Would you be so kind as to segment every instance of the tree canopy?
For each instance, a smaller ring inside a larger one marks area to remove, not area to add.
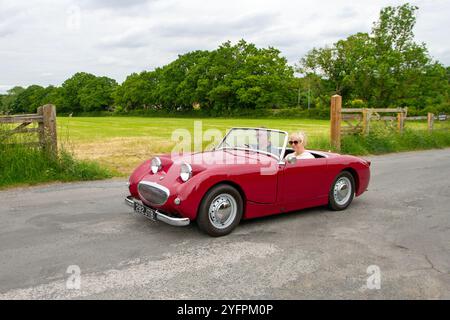
[[[181,55],[176,60],[165,66],[150,72],[145,72],[130,75],[117,90],[115,96],[115,101],[127,109],[134,109],[150,107],[163,108],[170,110],[189,110],[196,106],[206,109],[221,110],[271,108],[286,105],[286,91],[293,80],[293,68],[288,65],[286,59],[280,55],[280,51],[271,47],[259,49],[254,45],[241,40],[236,45],[226,42],[214,51],[196,51]]]
[[[336,43],[331,46],[312,50],[300,61],[298,71],[308,74],[312,73],[319,76],[332,84],[335,92],[344,96],[347,100],[356,99],[362,99],[370,106],[410,106],[421,108],[428,106],[439,106],[449,101],[446,93],[448,85],[445,68],[437,62],[432,60],[424,43],[415,43],[413,30],[416,20],[415,12],[418,8],[409,4],[405,4],[397,7],[387,7],[381,10],[379,20],[374,23],[371,33],[358,33]]]
[[[345,105],[349,106],[394,107],[411,107],[419,112],[444,110],[450,113],[450,70],[431,58],[425,44],[415,42],[414,35],[417,7],[409,4],[383,8],[369,33],[356,33],[323,48],[313,48],[301,59],[296,67],[297,75],[278,49],[272,47],[262,48],[242,40],[235,44],[228,41],[211,51],[199,50],[186,53],[166,65],[147,71],[130,74],[120,86],[114,79],[82,72],[76,73],[59,87],[32,85],[26,88],[15,87],[0,97],[0,113],[34,112],[38,106],[47,103],[55,104],[59,113],[76,113],[114,110],[119,113],[134,110],[160,110],[169,113],[201,109],[204,114],[238,114],[276,109],[313,109],[324,115],[329,105],[330,96],[336,93],[343,95]]]

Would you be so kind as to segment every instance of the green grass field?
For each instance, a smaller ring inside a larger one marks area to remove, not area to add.
[[[172,133],[175,129],[184,128],[192,131],[194,126],[194,121],[201,121],[204,130],[211,129],[217,129],[221,130],[225,133],[228,128],[243,126],[256,127],[264,126],[268,128],[279,129],[288,131],[299,130],[307,131],[312,136],[322,135],[327,135],[329,131],[329,120],[317,120],[299,119],[295,120],[285,119],[235,119],[213,118],[200,119],[184,118],[166,118],[132,117],[82,117],[78,118],[58,117],[58,125],[60,132],[63,136],[69,134],[71,139],[75,141],[88,141],[121,137],[154,137],[160,139],[170,139]]]
[[[172,140],[172,132],[178,129],[188,129],[192,134],[195,121],[201,121],[202,133],[209,129],[219,129],[223,136],[229,128],[236,127],[257,127],[264,126],[268,128],[279,129],[289,131],[302,130],[308,134],[310,147],[326,147],[329,130],[329,121],[325,120],[285,119],[240,119],[208,118],[204,119],[178,118],[121,117],[82,117],[76,118],[58,117],[57,121],[59,138],[59,142],[82,159],[96,160],[110,168],[124,175],[129,174],[134,167],[139,163],[153,155],[171,151],[176,142]]]
[[[170,152],[176,143],[172,139],[172,133],[178,129],[185,129],[193,132],[195,121],[201,121],[202,132],[211,129],[219,129],[223,135],[231,127],[264,127],[283,130],[290,132],[301,130],[308,134],[308,148],[323,150],[329,150],[329,120],[291,119],[261,119],[207,118],[203,119],[181,118],[122,117],[82,117],[76,118],[58,117],[57,121],[59,138],[59,143],[72,152],[80,159],[95,160],[111,169],[120,175],[128,175],[136,165],[155,154]],[[447,130],[438,130],[430,136],[426,131],[426,122],[409,122],[406,126],[410,131],[403,135],[382,132],[368,139],[361,139],[361,137],[345,137],[342,152],[356,154],[374,154],[450,146],[450,121],[434,124],[437,129],[447,128]],[[204,142],[204,147],[211,142]]]

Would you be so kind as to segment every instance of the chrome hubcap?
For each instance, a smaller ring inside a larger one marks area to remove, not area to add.
[[[230,226],[233,222],[236,216],[237,210],[237,206],[236,202],[234,198],[228,194],[221,194],[214,198],[209,208],[209,217],[210,221],[213,225],[215,227],[219,229],[224,229]]]
[[[346,204],[349,200],[353,191],[352,186],[350,180],[346,177],[340,177],[336,182],[333,190],[334,198],[335,202],[339,205],[341,206]]]

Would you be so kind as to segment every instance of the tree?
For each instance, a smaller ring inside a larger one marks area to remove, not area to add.
[[[13,113],[35,113],[38,107],[48,103],[55,104],[59,103],[59,98],[58,89],[52,86],[44,87],[36,85],[32,85],[24,89],[20,87],[16,87],[10,90],[3,100],[7,102],[8,106],[8,110]]]
[[[36,85],[31,85],[25,89],[20,92],[17,96],[12,106],[12,113],[20,113],[25,112],[29,113],[36,112],[37,107],[38,108],[44,94],[44,88],[40,86]]]
[[[82,72],[78,72],[68,79],[62,84],[61,89],[62,105],[57,107],[59,110],[65,112],[79,112],[83,110],[80,103],[79,91],[84,87],[85,87],[90,80],[95,79],[95,76],[91,74]]]
[[[97,111],[101,111],[106,110],[113,105],[113,92],[117,86],[117,82],[113,79],[106,77],[95,77],[86,82],[84,86],[79,89],[78,94],[79,101],[81,109],[85,112]]]
[[[130,75],[122,85],[118,87],[114,95],[116,105],[129,109],[141,108],[150,106],[171,111],[176,110],[192,110],[194,105],[200,105],[203,110],[219,113],[227,112],[231,110],[254,109],[261,109],[285,105],[289,103],[292,93],[289,87],[294,78],[292,67],[288,66],[286,58],[280,56],[280,51],[274,48],[259,49],[254,45],[241,40],[236,45],[226,42],[213,51],[194,51],[181,55],[175,60],[167,65],[153,71]]]
[[[130,110],[146,108],[148,106],[154,104],[153,94],[155,90],[156,72],[148,72],[144,71],[139,74],[135,73],[129,75],[121,85],[117,87],[113,95],[115,105],[123,107],[126,111]]]
[[[191,81],[194,85],[194,99],[202,105],[219,112],[227,110],[246,109],[261,109],[281,106],[289,100],[289,85],[293,79],[293,69],[287,65],[287,60],[280,56],[280,51],[272,47],[260,49],[254,45],[241,40],[234,46],[229,42],[224,43],[217,49],[211,52],[208,57],[201,57],[193,69],[195,81]]]
[[[25,90],[24,88],[19,86],[15,86],[7,91],[7,94],[3,96],[2,101],[2,108],[4,113],[12,113],[13,111],[14,105],[16,100],[20,93],[24,91]]]
[[[96,111],[105,110],[113,104],[113,93],[117,85],[115,80],[105,77],[97,77],[92,74],[81,72],[75,74],[62,84],[60,93],[61,99],[61,105],[57,106],[59,111],[66,112]]]
[[[418,108],[423,108],[428,104],[438,105],[444,103],[446,99],[445,80],[445,69],[438,63],[432,60],[424,44],[415,44],[413,30],[416,20],[415,13],[418,8],[409,4],[396,7],[386,7],[381,10],[379,20],[374,23],[371,33],[358,33],[336,43],[333,46],[311,50],[300,62],[299,71],[305,74],[313,73],[329,81],[334,87],[335,92],[344,96],[347,101],[356,98],[361,98],[372,106],[385,107],[390,105],[401,106],[414,106]]]
[[[4,99],[6,95],[0,94],[0,114],[3,114],[7,112],[6,107],[3,102]]]

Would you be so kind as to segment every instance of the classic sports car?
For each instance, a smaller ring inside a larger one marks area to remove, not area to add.
[[[288,134],[284,131],[261,128],[233,128],[228,132],[219,145],[210,151],[184,154],[168,154],[148,160],[135,169],[129,179],[130,196],[126,197],[125,202],[134,208],[134,211],[153,220],[157,220],[176,226],[185,226],[195,219],[200,229],[212,236],[222,236],[230,233],[239,223],[241,219],[249,219],[298,210],[310,207],[328,205],[331,210],[342,210],[348,207],[355,196],[361,195],[368,187],[370,176],[370,162],[356,157],[327,152],[308,150],[316,158],[312,159],[298,159],[290,155],[294,150],[287,148]]]

